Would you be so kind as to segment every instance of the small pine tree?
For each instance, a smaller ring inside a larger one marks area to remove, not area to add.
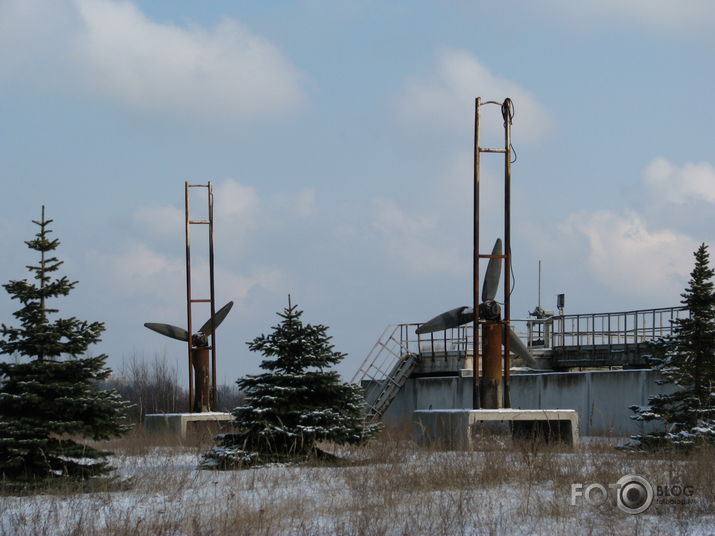
[[[317,441],[329,441],[339,444],[360,444],[376,434],[378,426],[364,424],[365,404],[362,389],[356,385],[341,382],[338,373],[326,369],[340,362],[346,354],[334,351],[325,325],[303,324],[301,317],[303,313],[290,303],[290,296],[288,306],[279,315],[283,320],[267,335],[261,335],[248,344],[250,351],[261,353],[266,359],[260,364],[265,373],[246,377],[236,382],[246,398],[244,405],[234,409],[235,425],[240,433],[222,435],[222,446],[212,449],[203,456],[202,467],[229,468],[275,461],[299,460],[319,456],[323,453],[315,446]]]
[[[689,317],[675,320],[673,335],[656,343],[649,364],[663,376],[657,383],[674,385],[675,390],[669,394],[661,394],[649,397],[649,406],[630,406],[635,413],[632,418],[641,422],[660,421],[663,425],[663,429],[653,433],[632,436],[631,448],[655,448],[670,445],[678,447],[689,448],[701,442],[715,443],[715,293],[712,279],[715,273],[709,266],[708,247],[702,243],[695,253],[695,264],[688,286],[682,296],[682,303],[689,310]]]
[[[0,478],[12,481],[36,481],[56,476],[83,478],[105,474],[111,470],[105,459],[110,453],[73,441],[72,436],[100,440],[125,433],[130,428],[122,423],[129,405],[114,391],[99,391],[96,383],[107,378],[111,371],[104,366],[107,356],[81,357],[90,345],[99,341],[104,328],[103,323],[81,321],[73,317],[50,320],[50,316],[59,310],[47,307],[47,300],[69,294],[76,285],[65,276],[53,280],[52,275],[63,263],[51,254],[60,242],[49,238],[51,220],[45,220],[44,205],[41,220],[32,222],[39,226],[39,232],[26,245],[40,255],[39,264],[27,266],[36,281],[12,280],[3,286],[13,299],[18,299],[22,306],[13,316],[20,322],[20,327],[1,326],[0,354],[16,356],[15,362],[0,362]]]

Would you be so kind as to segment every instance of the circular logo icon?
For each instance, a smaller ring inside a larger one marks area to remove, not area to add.
[[[640,514],[649,508],[653,502],[654,494],[653,487],[645,478],[635,475],[626,475],[619,479],[616,485],[617,495],[617,507],[628,514]]]

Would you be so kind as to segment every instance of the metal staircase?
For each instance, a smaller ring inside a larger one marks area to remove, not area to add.
[[[417,353],[410,351],[408,344],[407,329],[414,329],[414,325],[408,324],[399,324],[387,326],[352,379],[352,383],[359,383],[365,390],[365,396],[368,408],[366,417],[366,421],[373,423],[378,422],[405,383],[414,369],[419,357]]]

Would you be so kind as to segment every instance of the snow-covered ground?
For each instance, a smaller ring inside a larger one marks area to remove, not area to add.
[[[0,535],[53,535],[84,534],[123,535],[360,534],[372,535],[497,534],[715,534],[715,521],[712,459],[657,459],[634,456],[588,441],[576,452],[555,448],[514,447],[510,441],[490,440],[483,450],[472,452],[441,452],[419,449],[409,442],[380,440],[368,447],[342,451],[348,462],[337,466],[272,466],[229,472],[197,470],[201,450],[175,447],[155,448],[139,455],[118,455],[113,459],[121,477],[132,481],[125,491],[100,491],[89,494],[50,494],[22,497],[0,496]],[[692,485],[691,505],[654,504],[644,513],[632,516],[619,510],[611,500],[599,506],[588,505],[580,496],[572,507],[572,484],[608,484],[627,474],[640,474],[653,483]]]

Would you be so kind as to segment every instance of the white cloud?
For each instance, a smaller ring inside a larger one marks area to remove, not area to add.
[[[75,0],[44,2],[33,0],[5,0],[0,6],[0,64],[8,74],[21,75],[40,84],[63,84],[72,90],[89,91],[133,109],[180,116],[237,119],[266,116],[279,116],[298,109],[305,101],[300,72],[273,43],[256,34],[236,20],[225,18],[213,28],[193,26],[188,28],[151,20],[131,2],[110,0]]]
[[[174,309],[184,303],[186,289],[185,260],[182,254],[166,254],[154,244],[167,245],[165,239],[152,241],[150,235],[160,238],[176,234],[175,251],[183,251],[184,209],[169,205],[138,206],[132,219],[142,233],[134,243],[117,252],[109,253],[92,252],[89,257],[102,273],[106,273],[110,283],[118,292],[142,295]],[[215,217],[221,231],[217,237],[224,259],[233,257],[225,255],[236,249],[237,241],[247,236],[246,231],[254,235],[274,221],[279,225],[289,225],[290,216],[273,208],[281,217],[273,218],[264,208],[256,188],[231,179],[226,179],[214,185]],[[271,266],[251,264],[247,269],[243,258],[241,272],[231,269],[229,263],[215,266],[216,285],[221,295],[233,300],[243,301],[252,290],[259,288],[272,292],[283,291],[287,288],[287,274],[281,269]],[[198,252],[192,255],[192,291],[195,297],[207,297],[209,292],[208,259],[202,254],[203,234],[197,236]],[[295,206],[292,214],[305,214],[313,208],[314,194],[311,190],[304,190],[294,195],[285,196],[285,200]],[[207,208],[206,189],[192,190],[191,213],[193,219],[204,219]],[[171,310],[154,309],[165,314]]]
[[[104,254],[92,252],[89,258],[106,274],[113,287],[122,294],[130,293],[148,296],[169,304],[184,304],[186,288],[185,259],[162,254],[143,243],[134,243],[118,253]],[[248,274],[239,273],[218,265],[215,269],[216,284],[221,296],[226,296],[233,300],[242,301],[252,289],[259,287],[274,292],[285,289],[286,275],[280,269],[268,266],[257,267]],[[203,274],[208,274],[208,263],[204,260],[192,263],[192,274],[196,275],[192,285],[193,296],[208,297],[209,289],[208,278],[199,277]]]
[[[150,234],[161,237],[170,236],[183,236],[184,232],[184,211],[174,206],[168,205],[155,205],[153,206],[140,206],[134,211],[133,220],[144,234]]]
[[[443,187],[440,192],[445,198],[450,208],[454,212],[459,206],[459,214],[471,220],[473,209],[474,181],[473,153],[463,151],[454,153],[446,160],[444,172],[440,176]],[[482,166],[480,172],[480,206],[482,211],[490,211],[493,206],[502,207],[504,198],[504,182],[503,171],[499,168],[500,174],[495,173],[495,169],[487,166]]]
[[[69,74],[67,69],[68,59],[67,54],[70,47],[70,37],[79,31],[79,23],[74,9],[69,1],[44,2],[40,0],[2,0],[0,4],[0,80],[15,77],[32,80],[43,87],[54,86]]]
[[[686,284],[693,265],[692,255],[701,241],[712,242],[713,235],[711,208],[715,200],[715,169],[707,162],[687,163],[679,167],[660,156],[648,164],[636,185],[634,200],[639,209],[587,211],[573,213],[562,223],[550,232],[541,232],[535,229],[526,230],[534,250],[562,264],[569,263],[572,274],[583,270],[609,290],[652,303],[675,303]]]
[[[261,215],[261,201],[257,191],[254,187],[242,184],[233,179],[225,179],[215,189],[215,217],[229,224],[235,229],[250,229],[259,226]]]
[[[659,29],[666,29],[682,31],[710,28],[715,21],[715,4],[710,0],[681,0],[677,1],[667,0],[602,0],[590,2],[574,2],[570,0],[549,0],[546,4],[551,10],[570,17],[590,21],[601,19],[621,21],[626,19],[648,27]]]
[[[286,213],[298,218],[306,218],[311,216],[315,209],[315,189],[307,188],[298,192],[290,194],[277,194],[273,200],[273,205],[278,211]]]
[[[214,212],[216,227],[216,246],[225,254],[240,253],[246,243],[260,241],[261,232],[285,228],[293,225],[296,219],[304,219],[312,216],[315,209],[315,193],[313,189],[307,188],[294,193],[281,193],[270,196],[265,203],[255,187],[241,183],[233,179],[226,179],[214,184]],[[171,205],[144,205],[135,209],[132,219],[138,239],[143,243],[167,245],[167,238],[175,245],[184,245],[184,208]],[[202,220],[207,218],[207,204],[206,189],[192,189],[191,196],[191,217],[195,220]],[[205,229],[199,229],[194,226],[191,231],[192,235],[192,244],[196,243],[200,249],[205,242]],[[145,256],[140,256],[146,262]]]
[[[473,123],[474,99],[479,95],[485,100],[502,100],[509,96],[515,104],[514,139],[539,139],[550,129],[553,122],[547,111],[530,92],[515,82],[494,72],[484,63],[468,52],[445,47],[438,55],[433,73],[409,83],[399,98],[398,107],[400,115],[406,120],[426,123],[432,126],[439,125],[451,129],[469,132]],[[500,112],[497,118],[486,114],[482,127],[485,133],[503,132]],[[500,110],[495,106],[482,107],[485,114]]]
[[[621,214],[610,211],[573,213],[559,228],[563,235],[559,241],[561,249],[568,249],[573,253],[579,246],[572,241],[585,239],[587,254],[585,261],[588,268],[595,278],[606,287],[627,295],[652,298],[662,294],[667,302],[680,294],[692,267],[692,253],[699,244],[690,236],[666,229],[652,231],[639,214],[629,211]]]
[[[375,212],[371,225],[380,233],[386,253],[400,264],[401,269],[420,275],[435,273],[444,273],[461,275],[465,272],[466,264],[460,257],[458,250],[447,243],[449,235],[441,233],[434,219],[425,217],[414,218],[407,214],[393,201],[385,198],[378,198],[373,201]]]
[[[77,39],[77,55],[86,67],[89,80],[99,91],[137,108],[172,112],[189,110],[197,115],[242,117],[266,114],[276,115],[295,108],[303,99],[298,72],[275,46],[236,21],[225,19],[211,30],[195,27],[187,29],[151,21],[131,3],[105,0],[77,0],[78,9],[85,23],[85,31]]]
[[[261,199],[256,189],[249,185],[242,184],[233,179],[225,179],[214,186],[214,215],[216,222],[231,228],[233,236],[238,232],[255,229],[261,226],[263,222]],[[133,220],[143,235],[149,234],[159,237],[175,235],[180,237],[183,242],[184,230],[184,208],[171,205],[146,205],[136,208],[133,214]],[[192,189],[190,203],[191,219],[206,219],[208,210],[205,189]],[[288,199],[295,200],[298,205],[295,210],[304,212],[311,208],[311,196],[302,193]]]
[[[222,295],[226,296],[233,300],[238,300],[239,305],[252,289],[259,287],[274,293],[284,291],[287,286],[287,276],[282,270],[272,267],[261,267],[254,270],[249,275],[238,274],[219,267],[216,271],[216,285],[221,291]]]
[[[179,303],[185,292],[185,264],[182,259],[175,258],[159,253],[143,243],[134,243],[120,252],[109,254],[90,252],[90,259],[96,264],[102,272],[107,274],[114,287],[122,294],[128,293],[143,294],[161,298],[172,303]]]
[[[695,201],[703,201],[711,204],[715,203],[715,168],[707,162],[687,163],[679,168],[662,157],[658,157],[651,162],[644,171],[643,181],[651,196],[660,203],[667,202],[680,205]]]

